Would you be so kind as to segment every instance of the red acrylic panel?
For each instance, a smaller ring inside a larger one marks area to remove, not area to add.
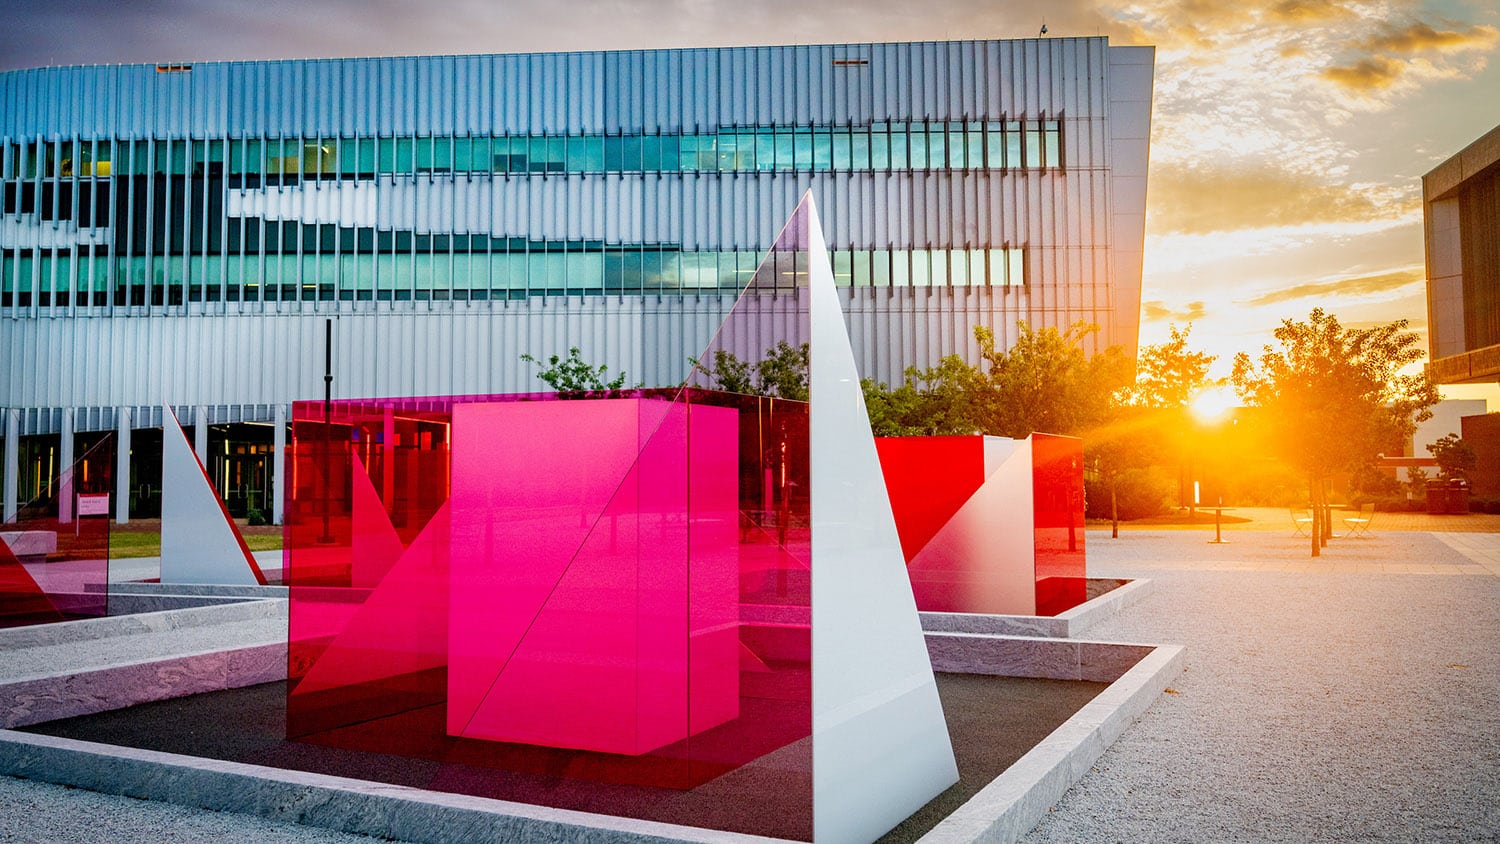
[[[935,436],[931,437],[876,437],[876,446],[904,555],[909,563],[921,549],[952,517],[984,482],[984,439],[979,436]]]
[[[107,611],[110,519],[106,513],[77,516],[77,496],[90,497],[112,494],[113,436],[102,435],[58,475],[41,496],[18,507],[16,521],[0,526],[0,628],[106,615]],[[61,507],[65,497],[73,506]]]
[[[1035,433],[1030,437],[1032,450],[1037,615],[1055,615],[1086,601],[1086,571],[1082,441],[1078,438]]]

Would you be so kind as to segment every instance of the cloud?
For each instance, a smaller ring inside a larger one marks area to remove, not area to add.
[[[1366,91],[1387,89],[1400,79],[1406,69],[1406,63],[1384,56],[1371,56],[1346,65],[1338,65],[1327,68],[1321,73],[1321,77],[1352,91]]]
[[[1410,210],[1412,200],[1396,198],[1391,190],[1325,183],[1316,178],[1263,163],[1226,166],[1197,166],[1165,162],[1152,168],[1150,187],[1150,227],[1153,233],[1197,234],[1335,222],[1361,222],[1398,217]]]
[[[1196,322],[1206,315],[1207,310],[1205,301],[1194,301],[1187,303],[1186,307],[1180,310],[1174,310],[1162,301],[1149,301],[1141,303],[1142,315],[1146,321]]]
[[[1248,306],[1264,306],[1298,299],[1352,296],[1393,291],[1423,282],[1425,277],[1422,268],[1409,268],[1384,273],[1300,284],[1272,291],[1244,302]]]
[[[1487,52],[1500,42],[1500,28],[1483,24],[1440,30],[1420,21],[1415,21],[1403,27],[1385,23],[1375,33],[1356,43],[1354,56],[1342,63],[1329,66],[1320,73],[1321,78],[1358,95],[1390,89],[1415,69],[1429,76],[1441,76],[1447,73],[1440,65],[1442,59],[1462,53]]]
[[[1460,30],[1437,30],[1425,23],[1417,21],[1402,29],[1387,24],[1380,33],[1368,39],[1364,44],[1364,49],[1374,52],[1391,52],[1406,55],[1435,51],[1447,52],[1486,49],[1494,45],[1500,38],[1500,30],[1488,25],[1476,25]]]
[[[1267,13],[1271,19],[1282,22],[1300,24],[1315,23],[1351,17],[1353,13],[1344,5],[1330,0],[1283,0],[1271,6]]]

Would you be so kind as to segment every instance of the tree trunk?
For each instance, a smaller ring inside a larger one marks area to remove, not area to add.
[[[1320,556],[1321,542],[1321,509],[1318,495],[1319,483],[1316,477],[1310,477],[1309,482],[1310,511],[1312,518],[1310,534],[1311,538],[1311,555],[1314,559]]]
[[[1118,538],[1119,520],[1117,507],[1116,482],[1113,478],[1110,483],[1111,514],[1112,522],[1112,538]]]

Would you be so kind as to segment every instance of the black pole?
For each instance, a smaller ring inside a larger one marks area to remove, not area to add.
[[[328,317],[325,321],[325,371],[324,380],[325,386],[324,415],[325,426],[324,431],[324,464],[323,531],[319,541],[323,543],[332,543],[330,524],[330,512],[332,501],[331,466],[333,436],[331,424],[331,392],[333,379],[332,370],[332,335],[333,319]]]

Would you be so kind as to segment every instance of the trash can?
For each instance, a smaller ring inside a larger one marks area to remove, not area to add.
[[[1426,485],[1426,512],[1431,515],[1438,515],[1447,513],[1447,488],[1444,482],[1436,480],[1427,480]]]
[[[1469,513],[1468,501],[1469,495],[1469,485],[1467,481],[1462,479],[1454,479],[1449,482],[1447,493],[1447,513],[1462,515]]]

